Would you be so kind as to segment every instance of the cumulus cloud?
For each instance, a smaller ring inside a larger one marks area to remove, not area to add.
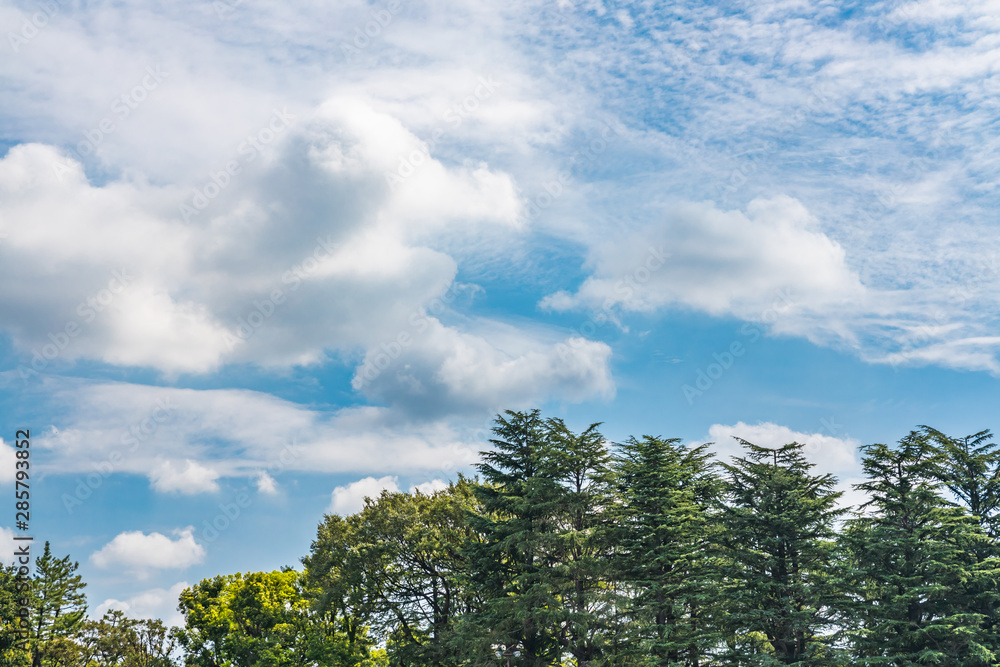
[[[734,315],[745,318],[756,317],[784,292],[790,292],[792,301],[811,308],[858,298],[864,293],[858,277],[846,266],[844,249],[820,231],[815,220],[800,202],[784,195],[768,199],[755,199],[745,211],[723,211],[708,203],[680,203],[661,222],[616,242],[603,242],[593,248],[595,275],[585,280],[576,293],[560,292],[543,299],[542,306],[560,311],[581,306],[607,310],[614,306],[625,310],[647,312],[670,305],[688,306],[716,315]]]
[[[190,494],[216,491],[219,479],[232,476],[253,479],[265,491],[269,485],[262,472],[276,482],[293,471],[340,473],[344,472],[408,474],[461,469],[476,460],[480,442],[459,424],[440,419],[417,421],[391,408],[367,406],[322,410],[299,405],[265,393],[243,390],[198,390],[125,384],[49,379],[44,394],[34,394],[62,414],[54,429],[37,437],[37,446],[51,452],[51,469],[65,472],[89,470],[104,461],[119,461],[114,471],[148,476],[155,491]]]
[[[805,445],[803,452],[807,459],[816,465],[815,471],[819,473],[856,474],[861,470],[857,452],[860,442],[851,438],[841,438],[821,432],[810,433],[795,431],[785,426],[767,422],[748,424],[741,421],[731,425],[715,424],[710,427],[708,440],[716,443],[714,448],[720,460],[727,462],[731,456],[744,456],[745,450],[734,440],[734,436],[763,447],[776,447],[795,442]]]
[[[607,344],[576,338],[548,341],[508,327],[487,326],[473,332],[465,332],[443,326],[436,318],[422,316],[407,331],[406,345],[393,341],[370,349],[351,382],[354,388],[417,414],[428,415],[489,410],[498,406],[520,406],[555,395],[571,400],[614,397],[614,385],[609,368],[611,351]]]
[[[448,483],[440,479],[436,479],[414,485],[410,489],[410,494],[418,492],[424,495],[430,495],[448,488]]]
[[[175,584],[168,589],[160,588],[153,588],[138,593],[124,600],[109,598],[95,607],[92,613],[92,618],[99,619],[109,610],[115,610],[122,611],[127,617],[135,619],[161,619],[167,627],[184,626],[184,617],[177,609],[179,597],[182,591],[191,585],[184,581]]]
[[[187,495],[215,492],[219,490],[217,481],[219,474],[210,468],[188,458],[182,464],[169,461],[163,461],[151,472],[150,477],[152,487],[159,492],[172,493],[179,493]]]
[[[265,471],[258,471],[256,481],[258,493],[266,495],[274,495],[278,493],[277,483],[273,477]]]
[[[327,510],[328,513],[343,515],[353,514],[363,509],[365,498],[377,498],[385,490],[392,492],[400,492],[397,484],[398,478],[393,476],[385,476],[380,478],[368,477],[361,479],[344,486],[337,486],[331,494],[331,502]]]
[[[837,479],[835,490],[842,493],[838,505],[843,508],[855,508],[868,500],[868,495],[853,488],[854,484],[860,483],[863,479],[858,449],[861,443],[850,437],[841,438],[822,432],[807,433],[793,430],[788,427],[769,422],[747,424],[741,421],[731,425],[715,424],[710,427],[707,441],[714,442],[713,450],[720,461],[728,463],[732,457],[744,457],[746,452],[733,436],[763,447],[777,447],[794,442],[805,445],[803,452],[807,460],[815,465],[813,474],[834,474]],[[824,430],[836,430],[836,424],[831,421]]]
[[[57,361],[92,358],[119,366],[148,366],[168,372],[207,372],[228,361],[283,365],[321,361],[325,349],[363,347],[378,332],[390,332],[403,324],[402,317],[444,292],[455,274],[455,260],[419,240],[459,221],[512,226],[521,207],[511,178],[486,166],[448,167],[429,155],[419,169],[391,189],[384,179],[400,157],[424,146],[396,119],[352,98],[325,104],[275,144],[272,159],[248,161],[209,209],[175,188],[125,180],[97,186],[89,181],[79,162],[48,145],[15,145],[0,162],[0,213],[7,238],[0,248],[0,275],[18,287],[0,294],[0,304],[19,316],[6,324],[17,347],[34,356],[35,371]]]
[[[119,534],[110,542],[90,556],[91,562],[97,567],[103,569],[120,568],[142,578],[149,576],[153,571],[171,569],[183,569],[202,562],[206,554],[205,549],[195,541],[192,527],[173,531],[174,538],[155,532],[146,534],[141,531],[127,531]]]

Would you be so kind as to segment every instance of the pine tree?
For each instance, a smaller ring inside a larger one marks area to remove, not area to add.
[[[813,464],[806,462],[801,444],[793,443],[776,448],[761,447],[740,439],[748,455],[723,466],[728,473],[725,503],[722,508],[721,544],[727,560],[722,569],[725,574],[731,636],[727,659],[740,664],[830,665],[835,663],[832,647],[837,620],[838,581],[831,567],[835,549],[835,524],[844,512],[836,507],[841,494],[834,491],[835,479],[830,475],[812,475]]]
[[[633,664],[698,666],[702,664],[718,639],[711,617],[717,601],[716,561],[711,552],[712,519],[710,509],[717,501],[722,488],[706,445],[686,449],[678,440],[644,436],[640,441],[632,437],[618,448],[615,464],[619,499],[613,531],[617,545],[614,574],[626,623],[621,629],[621,647],[618,652],[624,662]]]
[[[854,592],[852,642],[857,665],[898,665],[923,664],[972,666],[994,664],[996,657],[982,626],[984,617],[978,610],[973,590],[983,587],[982,577],[988,576],[975,556],[976,544],[985,538],[975,518],[940,496],[937,478],[947,458],[933,446],[930,434],[913,431],[893,448],[880,443],[863,447],[863,467],[868,480],[855,486],[871,497],[857,517],[851,520],[842,538],[851,560]]]
[[[36,557],[36,570],[32,588],[31,635],[30,649],[33,667],[41,667],[46,654],[71,638],[82,625],[86,612],[86,599],[83,590],[86,586],[80,575],[75,574],[80,564],[71,561],[69,556],[57,559],[52,555],[49,542],[46,542],[42,556]]]
[[[483,462],[476,466],[484,481],[475,489],[484,511],[470,517],[471,524],[484,540],[468,546],[471,575],[469,583],[485,601],[484,612],[467,618],[466,636],[481,638],[480,646],[472,649],[474,662],[496,661],[490,650],[517,654],[510,664],[539,667],[561,663],[564,613],[552,576],[556,566],[558,514],[562,493],[548,455],[545,424],[537,409],[527,413],[507,411],[495,419],[493,449],[482,453]]]
[[[561,487],[561,500],[556,510],[557,514],[554,583],[564,611],[560,626],[560,643],[580,666],[598,664],[605,647],[611,601],[606,583],[610,546],[605,538],[613,492],[610,453],[596,423],[576,435],[560,419],[548,419],[546,426],[547,457],[555,478]]]

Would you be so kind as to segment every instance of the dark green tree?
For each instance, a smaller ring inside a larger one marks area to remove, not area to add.
[[[348,555],[334,566],[357,570],[351,578],[363,582],[373,630],[387,641],[389,657],[392,665],[455,665],[459,658],[454,631],[457,617],[478,611],[476,602],[466,589],[464,545],[478,539],[467,522],[467,516],[479,508],[470,482],[461,477],[458,482],[432,494],[383,492],[377,499],[367,499],[364,509],[354,518],[357,528]],[[314,556],[306,561],[311,568],[331,562],[318,556],[315,551],[338,547],[321,540],[314,544]],[[329,576],[329,572],[323,573],[309,569],[315,576]]]
[[[43,667],[49,652],[62,651],[80,628],[86,615],[86,598],[83,590],[86,586],[80,575],[76,574],[79,565],[67,556],[58,559],[52,555],[49,542],[45,542],[43,555],[36,558],[35,574],[32,586],[29,647],[32,667]]]
[[[618,446],[615,464],[619,500],[614,523],[609,530],[618,548],[613,556],[613,583],[619,594],[623,622],[618,629],[616,654],[621,664],[702,666],[719,639],[713,616],[718,604],[718,560],[712,553],[712,534],[715,524],[711,511],[721,497],[722,483],[716,475],[708,445],[686,448],[677,440],[645,436],[640,440],[633,438]]]
[[[362,557],[359,549],[362,518],[360,514],[343,517],[333,514],[325,516],[311,547],[310,554],[302,559],[305,569],[306,580],[305,584],[313,609],[324,618],[333,631],[345,639],[348,653],[358,661],[368,659],[374,642],[369,633],[369,627],[376,617],[376,592],[381,586],[381,572]]]
[[[984,587],[983,579],[992,576],[975,557],[977,546],[985,537],[976,519],[940,495],[938,477],[949,456],[935,447],[930,433],[913,431],[894,447],[876,443],[862,448],[866,481],[854,486],[871,497],[857,517],[849,522],[842,539],[851,560],[854,624],[851,637],[856,665],[913,665],[924,664],[966,666],[996,664],[995,648],[983,628],[984,615],[978,611],[974,591]]]
[[[101,619],[85,621],[75,641],[78,651],[77,662],[84,667],[172,667],[176,664],[170,657],[176,643],[161,620],[129,619],[122,611],[110,610]]]
[[[470,584],[484,601],[483,613],[466,618],[466,637],[480,640],[477,646],[466,645],[472,664],[495,664],[494,650],[519,654],[510,662],[519,666],[540,667],[560,663],[563,657],[566,616],[559,593],[559,578],[565,580],[567,573],[555,571],[561,564],[560,515],[565,498],[550,452],[546,423],[535,409],[530,412],[507,411],[495,419],[493,449],[482,453],[482,462],[476,466],[484,482],[475,488],[484,513],[469,516],[473,529],[483,537],[481,541],[467,546],[470,569]]]
[[[741,664],[835,665],[832,646],[839,617],[837,611],[842,594],[834,567],[836,521],[845,513],[836,506],[841,493],[834,491],[835,479],[830,474],[816,475],[802,453],[803,445],[794,442],[777,448],[764,448],[738,438],[747,455],[723,466],[728,475],[720,536],[725,560],[723,567],[731,645],[725,659]]]
[[[611,457],[607,444],[596,422],[579,434],[573,433],[562,420],[552,418],[545,423],[545,458],[559,487],[553,491],[558,503],[554,508],[555,512],[552,584],[562,606],[562,617],[559,622],[558,637],[564,651],[570,654],[577,665],[597,664],[605,652],[613,602],[607,582],[613,544],[607,539],[614,493]]]

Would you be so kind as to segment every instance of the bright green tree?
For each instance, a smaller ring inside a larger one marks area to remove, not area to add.
[[[842,593],[833,563],[835,552],[835,525],[844,512],[836,506],[841,493],[834,491],[834,476],[812,474],[813,465],[804,458],[802,444],[792,443],[776,448],[761,447],[740,439],[747,456],[733,459],[732,464],[722,464],[728,475],[719,539],[725,558],[723,566],[730,638],[727,659],[739,664],[762,664],[829,665],[837,662],[832,649]]]
[[[930,433],[913,431],[894,447],[876,443],[862,448],[866,481],[855,486],[870,497],[859,515],[850,522],[842,538],[851,560],[854,624],[852,639],[856,665],[911,665],[926,664],[969,667],[996,664],[996,649],[983,629],[984,616],[978,610],[974,590],[984,588],[983,578],[992,577],[975,556],[977,546],[985,537],[976,519],[940,495],[938,478],[948,456],[935,447]]]
[[[375,666],[367,651],[359,655],[325,613],[314,612],[301,585],[301,573],[291,570],[218,576],[205,580],[181,593],[179,609],[185,616],[185,627],[174,634],[185,652],[188,664],[200,667],[268,667],[308,665],[335,665],[339,667]]]
[[[723,490],[706,445],[688,448],[675,439],[646,436],[641,439],[631,438],[618,447],[615,464],[619,502],[610,532],[617,547],[614,557],[614,583],[620,594],[620,606],[625,620],[616,637],[620,646],[616,653],[621,664],[702,666],[719,639],[713,616],[719,603],[717,559],[712,553],[713,509]]]
[[[16,566],[0,566],[0,667],[25,667],[30,664],[30,657],[28,651],[18,647],[21,640],[20,631],[20,618],[19,614],[21,607],[20,600],[28,593],[20,588]]]

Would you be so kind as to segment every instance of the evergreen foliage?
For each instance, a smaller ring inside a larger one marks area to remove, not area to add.
[[[0,667],[499,667],[698,667],[875,665],[970,667],[1000,664],[1000,449],[987,430],[959,439],[924,426],[893,445],[874,444],[861,448],[865,479],[854,486],[866,501],[853,511],[843,507],[833,476],[817,473],[798,442],[771,448],[740,440],[744,455],[716,462],[709,444],[690,446],[677,440],[643,435],[613,446],[594,423],[579,433],[536,410],[499,414],[475,479],[460,478],[433,494],[383,492],[350,516],[326,515],[300,571],[288,569],[207,577],[179,596],[185,626],[168,630],[161,621],[132,619],[117,610],[90,621],[76,562],[54,556],[46,544],[22,601],[13,568],[0,569]],[[13,647],[14,627],[26,601],[30,630],[26,648]]]

